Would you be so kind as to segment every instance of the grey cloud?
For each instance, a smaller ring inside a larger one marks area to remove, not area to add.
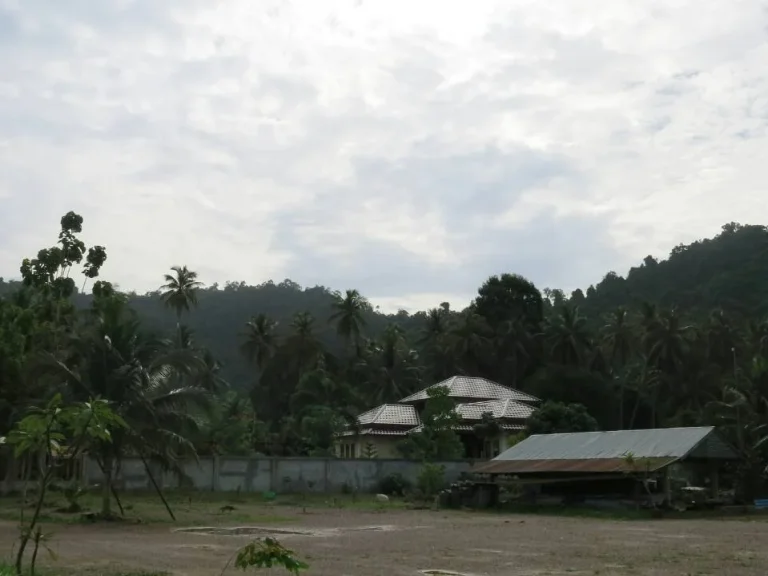
[[[371,297],[390,297],[413,293],[452,292],[470,296],[487,275],[510,271],[527,275],[542,286],[572,286],[574,281],[592,281],[616,255],[606,240],[606,222],[579,218],[558,218],[553,215],[541,216],[523,228],[495,229],[490,225],[491,219],[513,206],[520,195],[555,176],[571,178],[575,187],[583,180],[564,158],[524,149],[502,152],[492,148],[463,155],[439,155],[439,149],[425,145],[433,154],[428,157],[415,157],[393,164],[370,158],[356,161],[357,185],[353,191],[334,188],[324,191],[315,202],[301,210],[293,210],[279,218],[273,246],[293,255],[287,264],[288,276],[303,284],[311,283],[313,278],[321,277],[332,286],[358,288]],[[453,239],[462,246],[462,252],[473,254],[469,260],[437,265],[408,251],[407,247],[364,238],[350,238],[347,254],[337,257],[325,254],[302,241],[305,226],[334,226],[340,212],[354,208],[354,194],[365,189],[367,198],[372,194],[391,195],[391,202],[406,202],[416,207],[416,213],[439,213]],[[583,264],[588,253],[589,263]]]
[[[457,238],[463,235],[474,219],[490,219],[512,207],[521,194],[537,186],[543,186],[554,177],[567,178],[572,181],[575,189],[582,185],[583,178],[567,159],[557,154],[549,154],[522,147],[502,151],[490,146],[482,150],[460,154],[444,150],[441,144],[426,139],[413,147],[411,157],[389,162],[381,158],[361,157],[353,160],[355,183],[353,187],[329,186],[318,182],[314,194],[317,201],[287,215],[281,224],[317,218],[332,225],[340,211],[354,209],[363,198],[378,197],[390,202],[408,205],[420,214],[439,214],[441,219]]]
[[[627,267],[627,262],[611,245],[607,233],[608,221],[603,218],[556,218],[550,214],[536,219],[524,228],[502,230],[474,229],[464,237],[475,256],[468,262],[434,265],[398,246],[366,239],[353,240],[353,255],[340,258],[314,251],[296,241],[297,236],[289,226],[282,226],[275,244],[293,254],[286,267],[286,276],[303,285],[314,285],[322,278],[322,283],[339,289],[356,288],[370,298],[386,298],[429,293],[451,293],[470,300],[481,283],[490,275],[511,272],[520,274],[532,280],[539,288],[556,287],[570,290],[596,282],[617,262]]]
[[[580,176],[565,158],[520,147],[504,151],[491,147],[475,152],[459,155],[441,154],[439,144],[424,141],[421,147],[415,149],[416,154],[424,153],[395,163],[369,158],[356,161],[356,173],[361,184],[370,183],[384,188],[401,199],[405,197],[420,211],[439,212],[450,230],[461,231],[470,217],[488,218],[497,215],[512,206],[520,194],[538,185],[544,185],[554,177],[569,177],[577,186]]]
[[[68,0],[64,2],[57,0],[23,0],[22,6],[25,13],[50,26],[44,30],[46,39],[52,39],[58,34],[68,35],[70,31],[67,25],[73,22],[80,22],[95,26],[99,30],[106,33],[130,31],[146,31],[150,29],[162,29],[165,34],[177,26],[173,13],[183,9],[189,11],[199,4],[198,0],[166,0],[159,2],[152,0],[128,0],[124,2],[83,0]]]
[[[200,0],[22,0],[18,12],[0,11],[0,147],[0,239],[20,254],[45,244],[62,212],[87,207],[86,221],[100,223],[97,238],[108,245],[118,282],[154,282],[158,268],[188,257],[213,273],[259,282],[266,274],[335,287],[358,287],[369,296],[396,297],[428,292],[472,294],[486,275],[507,271],[525,274],[539,285],[570,288],[599,280],[607,269],[626,266],[672,234],[704,235],[702,227],[737,205],[749,215],[757,206],[735,196],[720,201],[716,189],[754,190],[763,148],[766,84],[758,56],[765,47],[764,16],[755,17],[759,0],[743,2],[738,13],[713,0],[650,11],[619,0],[589,21],[592,1],[572,26],[567,17],[572,1],[558,0],[485,22],[479,39],[432,32],[433,20],[402,27],[396,13],[380,12],[374,32],[343,14],[316,16],[286,2],[258,3],[232,0],[204,17],[211,4]],[[495,229],[487,223],[541,189],[540,216],[521,215],[513,229]],[[434,250],[461,249],[461,264],[428,262],[426,242],[444,243]],[[598,218],[584,216],[597,201],[622,209]],[[415,255],[407,241],[421,232],[412,215],[422,215],[426,230]],[[1,273],[15,272],[18,263],[3,256]],[[372,199],[387,213],[370,223]],[[690,205],[700,206],[696,231],[690,223]],[[688,17],[701,16],[702,25],[679,26]],[[387,241],[372,239],[374,223]],[[355,230],[333,232],[347,221]]]

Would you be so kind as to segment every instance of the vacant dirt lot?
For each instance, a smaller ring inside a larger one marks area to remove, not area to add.
[[[311,565],[309,576],[418,576],[420,570],[439,569],[470,574],[535,576],[556,575],[765,575],[768,564],[768,523],[758,520],[690,520],[624,521],[432,511],[358,511],[329,509],[308,511],[290,510],[291,521],[268,526],[285,545],[293,549]],[[236,548],[248,541],[248,537],[182,533],[167,525],[111,525],[56,525],[53,548],[59,553],[58,566],[80,567],[90,573],[119,568],[165,570],[177,575],[217,576]],[[0,555],[7,555],[17,534],[14,523],[4,522],[0,524]],[[317,533],[285,534],[291,530]]]

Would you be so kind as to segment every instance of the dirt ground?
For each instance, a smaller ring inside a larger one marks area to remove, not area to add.
[[[607,575],[668,576],[675,575],[712,576],[765,575],[768,571],[768,523],[760,520],[683,520],[626,521],[434,511],[372,511],[330,510],[291,510],[291,521],[264,527],[311,565],[307,576],[418,576],[422,570],[441,570],[476,575],[501,576]],[[247,536],[218,536],[179,532],[171,525],[101,524],[54,526],[53,548],[59,555],[56,565],[81,568],[91,574],[118,568],[164,570],[176,575],[209,576],[218,575],[237,547],[249,541]],[[0,525],[0,555],[7,556],[17,535],[15,524],[3,521]],[[311,532],[304,534],[285,534],[291,530]]]

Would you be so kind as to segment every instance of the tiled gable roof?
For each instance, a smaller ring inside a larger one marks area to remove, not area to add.
[[[420,420],[417,411],[413,406],[400,404],[383,404],[358,416],[357,420],[360,425],[373,426],[379,425],[384,426],[388,425],[395,426],[419,426]]]
[[[516,424],[500,423],[501,429],[508,432],[525,430],[525,426],[522,424]],[[467,423],[461,423],[451,428],[456,432],[474,432],[474,425]],[[423,429],[423,425],[419,425],[419,426],[409,430],[406,434],[420,433]]]
[[[479,400],[513,400],[519,402],[529,402],[534,403],[539,402],[538,398],[496,383],[486,379],[477,377],[454,376],[402,399],[399,403],[407,403],[425,400],[429,397],[427,391],[431,388],[440,386],[448,388],[450,396],[456,398],[470,398]]]
[[[483,413],[491,413],[494,418],[499,419],[528,419],[534,410],[531,406],[507,399],[509,400],[497,400],[458,404],[457,411],[463,420],[481,420]]]

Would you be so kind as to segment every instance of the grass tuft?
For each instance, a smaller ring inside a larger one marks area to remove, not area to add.
[[[170,576],[169,572],[151,571],[128,571],[116,569],[117,570],[105,570],[101,568],[67,568],[48,567],[35,570],[38,576]],[[11,563],[0,560],[0,576],[16,576],[15,569]]]
[[[378,502],[373,494],[343,495],[313,494],[284,494],[269,499],[258,493],[215,493],[206,491],[172,490],[164,494],[176,517],[176,522],[172,521],[161,501],[154,492],[141,492],[121,493],[120,498],[125,511],[125,517],[119,517],[119,508],[114,501],[111,508],[119,521],[146,524],[174,524],[180,526],[206,526],[238,523],[243,524],[274,524],[301,521],[301,510],[336,509],[367,511],[395,510],[406,508],[407,504],[403,500],[392,499],[385,506]],[[75,513],[62,512],[67,507],[63,497],[53,492],[44,504],[40,519],[41,523],[56,524],[71,524],[101,522],[97,516],[101,502],[99,493],[91,492],[84,495],[79,501],[82,511]],[[21,495],[0,498],[0,520],[18,521]],[[28,501],[27,510],[31,514],[33,503]]]

